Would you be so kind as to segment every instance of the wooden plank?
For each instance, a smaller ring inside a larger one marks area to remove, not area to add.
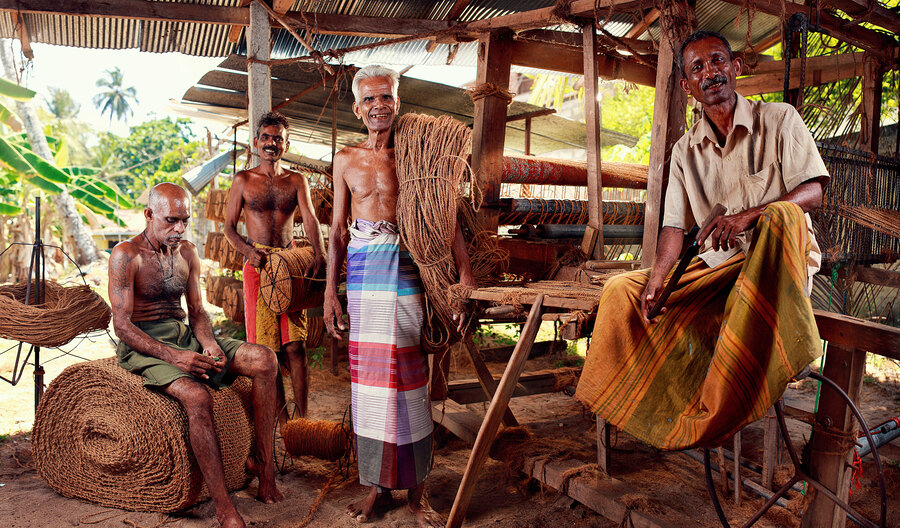
[[[481,469],[488,455],[498,430],[503,412],[508,406],[540,326],[543,296],[540,296],[533,304],[516,348],[501,379],[478,434],[447,522],[447,528],[459,528],[462,524]]]
[[[652,515],[626,506],[622,498],[627,495],[635,496],[637,492],[622,481],[612,478],[601,479],[599,482],[583,477],[566,478],[566,472],[585,464],[576,460],[552,461],[536,458],[526,458],[525,467],[531,467],[531,476],[545,484],[561,491],[565,490],[567,495],[621,526],[627,526],[635,528],[663,528],[671,526]]]
[[[765,419],[765,424],[763,444],[763,460],[761,477],[762,485],[765,489],[772,491],[774,480],[774,471],[777,464],[776,458],[778,437],[778,427],[776,414],[773,406],[768,410]]]
[[[16,35],[20,41],[22,53],[26,59],[32,60],[34,59],[34,55],[30,40],[28,29],[24,18],[17,11],[10,13],[15,30]]]
[[[734,500],[735,506],[739,508],[741,505],[741,484],[742,480],[741,475],[741,452],[742,448],[741,437],[741,432],[739,431],[734,434],[733,444],[734,448],[733,469],[732,473],[734,492]]]
[[[526,120],[526,135],[530,125],[530,121],[532,118],[547,115],[555,114],[556,110],[552,108],[542,108],[542,109],[506,117],[506,123],[522,120]]]
[[[568,310],[578,310],[589,312],[594,310],[599,302],[587,299],[577,299],[561,297],[545,296],[543,302],[545,306],[555,308],[562,308]],[[483,301],[502,302],[505,294],[501,292],[490,292],[479,290],[474,290],[469,295],[469,299]],[[536,289],[534,294],[527,293],[523,293],[519,301],[524,305],[529,305],[535,302],[541,293]]]
[[[248,66],[248,113],[250,137],[255,137],[260,117],[266,112],[270,111],[272,107],[271,92],[271,77],[269,64],[252,62]],[[267,61],[270,57],[270,50],[269,45],[271,30],[267,8],[258,2],[254,2],[249,6],[250,18],[250,23],[247,34],[247,57],[261,61]],[[254,152],[251,156],[251,165],[255,166],[259,161],[259,155]]]
[[[293,5],[296,0],[272,0],[272,7],[274,11],[280,14],[284,14],[288,12]]]
[[[639,23],[626,33],[626,38],[637,38],[650,30],[650,25],[656,21],[660,17],[660,12],[658,8],[652,8],[647,12]]]
[[[864,68],[862,92],[862,99],[859,109],[861,122],[859,138],[860,148],[868,151],[877,156],[880,132],[880,122],[882,106],[882,84],[884,71],[877,58],[870,53],[866,53],[864,61]]]
[[[806,64],[807,70],[807,78],[811,77],[810,72],[817,70],[825,70],[829,69],[838,70],[845,70],[849,69],[855,71],[855,66],[863,66],[865,52],[852,52],[835,55],[826,55],[809,57]],[[785,66],[784,60],[767,60],[761,61],[753,68],[749,68],[746,63],[742,73],[743,77],[738,78],[739,86],[743,79],[747,78],[754,75],[760,75],[772,73],[782,73],[782,83]],[[795,64],[793,68],[798,68]],[[796,58],[793,63],[796,64]]]
[[[574,47],[527,40],[512,40],[509,45],[512,63],[518,65],[580,75],[584,72],[583,55],[580,47]],[[600,77],[606,79],[620,79],[647,86],[654,86],[656,74],[654,68],[623,58],[606,55],[602,55],[597,58],[597,70]]]
[[[515,36],[515,40],[524,40],[575,48],[580,50],[582,46],[582,39],[580,33],[545,29],[535,29],[519,33]],[[606,43],[598,42],[598,45],[601,49],[632,53],[630,49],[642,54],[656,54],[657,50],[655,42],[651,40],[641,40],[634,38],[620,37],[621,44]]]
[[[475,369],[478,380],[483,390],[486,400],[492,399],[496,391],[498,383],[493,376],[487,367],[478,349],[471,338],[465,339],[464,344]],[[503,424],[508,427],[519,425],[511,410],[507,407],[504,412],[502,419]]]
[[[459,404],[449,400],[431,401],[433,422],[443,426],[449,430],[455,435],[468,443],[472,444],[475,442],[478,430],[482,421],[481,417]]]
[[[471,22],[460,27],[459,31],[477,35],[484,32],[500,29],[506,29],[517,32],[554,25],[564,21],[559,19],[554,13],[556,6],[552,6]],[[569,16],[593,18],[595,12],[600,12],[613,6],[617,13],[622,13],[639,10],[644,7],[645,2],[641,0],[574,0],[569,5]]]
[[[586,230],[582,242],[582,246],[588,245],[591,251],[585,254],[594,259],[604,259],[604,247],[602,205],[601,156],[601,118],[598,97],[598,81],[599,83],[597,37],[593,21],[582,27],[583,44],[584,86],[585,91],[584,104],[584,111],[586,126],[588,209],[588,227],[594,228],[594,233]],[[589,243],[595,238],[593,245]]]
[[[601,472],[608,475],[609,460],[610,430],[609,424],[603,419],[597,416],[596,426],[597,448],[597,463]]]
[[[465,9],[469,4],[472,0],[456,0],[454,4],[443,19],[452,21],[457,20]]]
[[[893,33],[900,33],[900,16],[895,12],[887,8],[880,2],[873,2],[869,0],[824,0],[824,4],[837,8],[857,20],[863,20],[874,25],[882,27]]]
[[[885,286],[893,288],[900,288],[900,272],[891,270],[861,266],[856,266],[854,270],[856,281],[863,282],[880,286]]]
[[[808,63],[804,83],[805,87],[816,86],[844,79],[861,76],[864,72],[864,66],[861,62],[838,65],[823,65],[818,68],[810,68]],[[784,74],[783,69],[775,72],[738,78],[736,91],[746,97],[753,95],[783,91],[784,87]],[[797,65],[799,59],[794,59],[794,65],[791,72],[790,83],[791,89],[797,89],[800,85],[800,69]],[[783,61],[773,61],[779,63]]]
[[[832,434],[817,434],[813,432],[811,439],[811,451],[809,465],[810,476],[835,493],[838,498],[844,501],[848,500],[853,454],[852,446],[844,455],[835,454],[843,450]],[[823,375],[833,381],[845,391],[852,400],[858,401],[860,389],[865,368],[865,353],[839,347],[831,343],[828,348]],[[851,433],[857,430],[856,424],[844,400],[831,387],[823,386],[816,415],[817,425],[830,431],[836,430]],[[811,502],[801,518],[801,528],[823,527],[842,528],[846,525],[847,514],[817,489],[811,487]]]
[[[693,7],[682,3],[681,9],[677,9],[679,2],[671,2],[661,12],[661,25],[663,29],[660,38],[658,66],[655,84],[655,98],[652,122],[647,193],[645,211],[641,267],[646,268],[652,267],[655,257],[665,189],[668,179],[671,150],[675,143],[684,134],[686,110],[686,95],[680,86],[681,74],[677,66],[677,56],[681,43],[693,30],[692,24],[696,24],[693,14],[691,24],[677,23],[679,11],[693,12]]]
[[[482,208],[478,214],[484,228],[496,232],[499,222],[499,211],[494,206],[499,203],[501,182],[503,170],[503,155],[507,112],[508,106],[506,101],[496,96],[488,96],[474,102],[471,165],[473,173],[477,175],[479,185],[484,193],[484,204],[488,206]],[[509,34],[503,31],[493,31],[480,36],[478,44],[479,48],[476,81],[476,87],[488,83],[501,90],[507,90],[509,86],[510,71]]]
[[[560,372],[570,372],[580,376],[580,368],[573,367],[561,369],[530,372],[522,374],[513,393],[513,397],[518,397],[555,392],[556,380]],[[460,404],[478,403],[488,401],[485,397],[479,381],[471,379],[455,380],[448,383],[448,398]],[[492,379],[499,381],[498,376]]]
[[[821,338],[827,340],[829,344],[854,349],[862,350],[894,359],[900,360],[900,328],[892,327],[870,322],[844,315],[818,310],[813,310]]]

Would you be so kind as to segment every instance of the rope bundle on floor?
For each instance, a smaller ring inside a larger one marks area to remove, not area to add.
[[[265,266],[260,271],[260,294],[268,307],[276,314],[295,312],[322,305],[324,297],[324,281],[304,276],[306,271],[314,259],[314,251],[310,245],[269,254],[266,259]]]
[[[36,305],[37,282],[31,282],[31,295],[27,306],[25,302],[28,282],[0,286],[0,311],[3,315],[0,319],[0,337],[26,342],[40,347],[56,347],[66,344],[78,335],[95,330],[105,330],[108,326],[111,316],[111,310],[105,301],[87,285],[65,287],[53,281],[45,281],[44,302]]]
[[[186,413],[177,401],[143,387],[142,378],[118,367],[115,357],[73,365],[67,368],[50,384],[37,409],[32,440],[34,464],[39,474],[57,493],[111,507],[139,511],[175,512],[207,499],[209,495],[190,447]],[[250,481],[244,469],[254,438],[250,412],[250,381],[240,377],[232,386],[219,391],[211,391],[216,431],[222,455],[226,486],[230,491],[242,488]]]
[[[341,422],[333,421],[314,421],[303,418],[296,418],[288,421],[281,429],[286,451],[293,456],[311,456],[321,459],[332,461],[338,460],[346,454],[351,446],[351,436],[350,431],[346,430]]]

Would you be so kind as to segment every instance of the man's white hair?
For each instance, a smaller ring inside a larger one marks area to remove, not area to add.
[[[394,70],[378,65],[371,65],[361,68],[355,75],[352,82],[352,90],[356,102],[360,103],[360,90],[359,85],[362,80],[370,78],[383,77],[387,77],[392,80],[394,93],[396,96],[399,85],[399,80],[400,74]]]

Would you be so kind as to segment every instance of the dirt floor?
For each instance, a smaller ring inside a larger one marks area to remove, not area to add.
[[[29,432],[33,410],[33,387],[30,366],[17,386],[0,385],[0,508],[0,525],[10,527],[120,526],[202,528],[217,526],[211,503],[206,502],[175,515],[165,515],[114,510],[58,495],[38,476],[32,464]],[[632,489],[625,497],[626,507],[652,516],[671,527],[719,527],[703,481],[702,465],[683,453],[657,451],[640,444],[621,433],[612,436],[610,475]],[[495,460],[489,460],[481,474],[465,523],[471,527],[613,527],[619,525]],[[233,495],[237,507],[251,527],[297,527],[309,514],[313,504],[327,482],[332,485],[307,526],[318,527],[350,527],[358,524],[345,514],[345,506],[365,493],[351,470],[348,480],[341,480],[338,464],[306,458],[286,461],[285,472],[277,478],[286,501],[276,505],[265,505],[254,500],[256,482]],[[596,462],[596,430],[591,418],[574,399],[560,392],[513,399],[511,411],[547,448],[546,456],[553,460],[573,458],[589,463]],[[428,491],[433,508],[445,515],[449,512],[472,447],[440,427],[435,436],[434,468],[428,479]],[[341,358],[338,377],[329,373],[327,354],[320,368],[311,369],[311,418],[340,420],[349,406],[349,377],[346,355]],[[863,389],[862,409],[873,426],[899,413],[898,366],[893,363],[872,368]],[[900,447],[891,444],[882,449],[888,481],[889,526],[900,527],[900,507],[895,506],[900,495]],[[871,518],[877,518],[877,499],[872,462],[865,464],[860,489],[853,492],[852,503]],[[804,499],[799,493],[792,493],[786,509],[776,506],[757,526],[797,527]],[[378,513],[373,526],[414,527],[404,505],[405,493],[395,493],[395,507]],[[731,523],[743,523],[764,500],[744,489],[742,508],[736,509],[730,499],[723,501]],[[82,342],[71,352],[88,359],[113,356],[113,346],[106,336]],[[762,427],[758,422],[743,432],[742,451],[749,460],[760,464]],[[811,410],[816,393],[812,382],[805,382],[785,393],[789,405]],[[46,361],[47,383],[67,365],[81,360],[55,351],[43,351],[42,361]],[[554,368],[567,358],[553,355],[530,361],[527,370]],[[467,360],[460,355],[454,360],[452,378],[475,378]],[[809,434],[809,425],[790,420],[792,435],[801,446]],[[0,355],[0,374],[8,377],[14,362],[15,351]],[[790,470],[785,465],[777,474],[783,483],[789,477]],[[470,404],[468,409],[483,414],[486,404]],[[504,363],[489,363],[492,372],[502,373]],[[11,344],[2,342],[0,352]]]

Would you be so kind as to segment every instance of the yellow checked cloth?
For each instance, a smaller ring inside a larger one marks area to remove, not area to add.
[[[649,269],[619,275],[608,282],[603,293],[587,359],[575,396],[600,417],[644,442],[664,450],[720,445],[745,425],[762,417],[770,406],[780,398],[791,378],[821,354],[821,345],[809,298],[804,293],[807,282],[806,260],[811,246],[803,210],[789,202],[776,202],[767,206],[757,225],[748,257],[741,252],[714,269],[695,258],[667,302],[667,312],[659,317],[657,324],[645,324],[640,315],[640,296],[649,278]]]
[[[292,317],[287,314],[277,315],[269,309],[259,294],[260,279],[258,270],[245,261],[243,268],[243,280],[245,311],[245,324],[248,342],[263,345],[268,347],[277,353],[281,350],[281,346],[292,342],[305,341],[307,334],[307,324],[305,310]],[[254,247],[264,249],[270,252],[277,252],[289,248],[277,248],[254,243]]]

